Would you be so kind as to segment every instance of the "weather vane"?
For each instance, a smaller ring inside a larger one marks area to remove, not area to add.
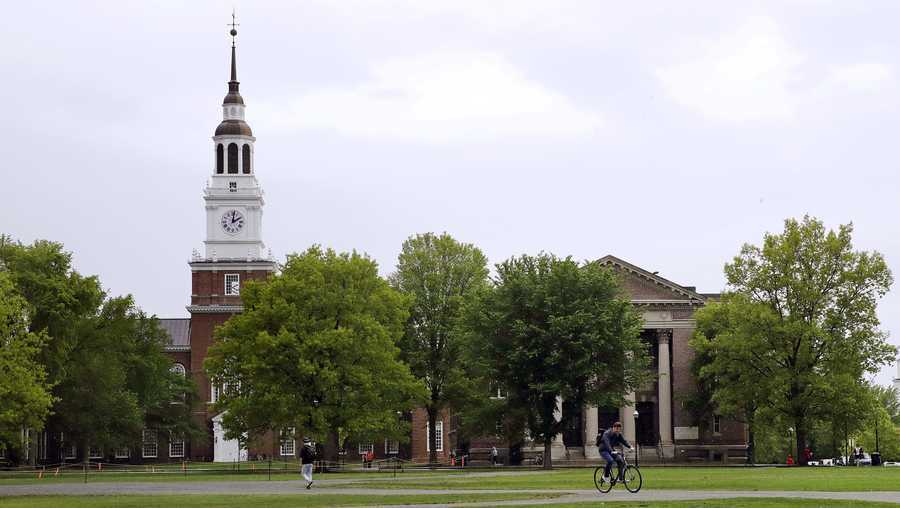
[[[240,24],[236,23],[236,17],[234,8],[233,7],[232,18],[232,23],[227,25],[231,27],[230,34],[232,37],[233,41],[233,47],[235,44],[235,38],[237,34],[236,26],[240,26]]]

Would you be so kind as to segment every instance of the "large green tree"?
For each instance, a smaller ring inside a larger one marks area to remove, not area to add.
[[[28,331],[28,314],[25,300],[17,292],[4,268],[0,264],[0,374],[0,447],[0,452],[4,452],[6,446],[20,444],[17,438],[22,429],[42,430],[53,401],[45,370],[37,359],[46,339],[45,334],[36,334]],[[14,452],[19,453],[18,447],[14,446]]]
[[[487,259],[475,245],[459,242],[446,233],[439,236],[429,233],[412,236],[404,242],[399,257],[396,271],[390,278],[391,285],[412,298],[410,314],[400,346],[403,358],[413,372],[424,384],[428,393],[425,409],[428,415],[430,463],[437,462],[436,423],[441,411],[449,404],[455,404],[459,410],[462,404],[478,386],[466,370],[467,363],[463,362],[465,344],[458,322],[466,297],[486,285],[488,276]]]
[[[402,335],[408,312],[408,300],[378,276],[376,262],[358,253],[337,253],[314,246],[301,254],[290,255],[280,273],[263,282],[250,282],[241,289],[244,310],[215,331],[216,340],[204,365],[211,380],[225,387],[216,407],[227,412],[223,419],[227,437],[253,439],[271,430],[278,431],[293,428],[297,432],[321,439],[327,437],[331,455],[335,452],[338,435],[362,439],[385,437],[402,439],[405,434],[398,412],[406,412],[422,401],[424,394],[421,385],[399,359],[398,341]]]
[[[158,322],[138,309],[130,296],[109,298],[96,277],[83,277],[72,266],[71,255],[56,242],[38,241],[26,246],[0,235],[0,260],[8,271],[10,280],[27,303],[30,332],[44,336],[37,361],[46,372],[55,401],[45,427],[50,431],[64,432],[66,444],[76,444],[85,456],[89,445],[104,447],[124,446],[138,440],[145,425],[164,431],[171,431],[188,436],[199,431],[190,420],[190,407],[193,397],[193,385],[191,381],[170,371],[172,362],[164,352],[166,337]]]
[[[552,467],[550,450],[552,441],[567,425],[567,415],[556,412],[559,397],[571,404],[622,405],[625,394],[646,380],[649,359],[646,346],[640,339],[641,318],[621,292],[615,272],[597,263],[580,264],[569,258],[561,259],[549,254],[515,257],[498,265],[493,287],[482,290],[468,310],[466,319],[473,341],[485,363],[488,373],[507,393],[506,403],[527,415],[527,427],[532,438],[544,445],[544,468]]]
[[[864,374],[875,372],[894,357],[896,350],[886,342],[876,314],[876,303],[892,284],[891,274],[882,256],[876,252],[854,251],[851,240],[852,225],[842,225],[835,231],[826,229],[821,221],[806,216],[802,221],[787,219],[782,234],[765,234],[762,246],[746,244],[725,270],[729,290],[719,305],[712,305],[698,312],[698,335],[693,342],[715,358],[705,369],[705,376],[729,381],[716,383],[713,397],[725,406],[731,401],[740,401],[750,389],[754,400],[773,410],[795,429],[795,449],[801,450],[809,444],[808,437],[814,420],[833,418],[835,409],[848,397],[860,397],[865,391]]]

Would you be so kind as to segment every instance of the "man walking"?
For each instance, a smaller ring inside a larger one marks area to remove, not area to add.
[[[315,457],[315,451],[309,437],[304,437],[303,442],[303,446],[300,451],[301,463],[301,473],[304,479],[308,482],[306,488],[307,489],[311,489],[312,483],[313,465]]]

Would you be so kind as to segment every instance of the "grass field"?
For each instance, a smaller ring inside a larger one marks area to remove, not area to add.
[[[170,508],[174,506],[193,508],[260,506],[275,508],[413,504],[418,503],[442,503],[487,502],[520,499],[545,499],[549,496],[513,494],[452,495],[440,495],[404,496],[300,495],[220,496],[215,495],[169,496],[71,496],[61,497],[53,496],[0,498],[0,508],[55,508],[62,505],[74,508]],[[727,499],[693,501],[651,502],[647,501],[606,503],[601,501],[593,503],[550,504],[541,506],[561,508],[583,508],[587,506],[616,506],[658,508],[765,508],[786,507],[813,508],[817,507],[852,508],[874,508],[897,506],[889,503],[861,502],[833,500],[810,500],[779,498],[761,499],[731,498]]]
[[[655,489],[710,490],[734,490],[757,491],[761,490],[800,491],[900,491],[900,468],[716,468],[642,467],[643,488]],[[360,482],[344,485],[348,487],[459,489],[584,489],[593,487],[593,468],[577,469],[559,469],[548,472],[524,472],[512,475],[473,477],[438,476],[415,479],[398,477],[396,481],[388,479],[376,482]]]

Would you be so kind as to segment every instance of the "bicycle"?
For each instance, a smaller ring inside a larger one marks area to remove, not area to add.
[[[617,463],[617,474],[608,482],[603,479],[605,464],[595,468],[594,473],[594,477],[595,487],[602,493],[608,493],[616,484],[621,482],[629,492],[636,493],[642,488],[642,476],[640,470],[637,466],[630,465],[622,454],[614,452],[622,457],[624,466],[619,470]]]

